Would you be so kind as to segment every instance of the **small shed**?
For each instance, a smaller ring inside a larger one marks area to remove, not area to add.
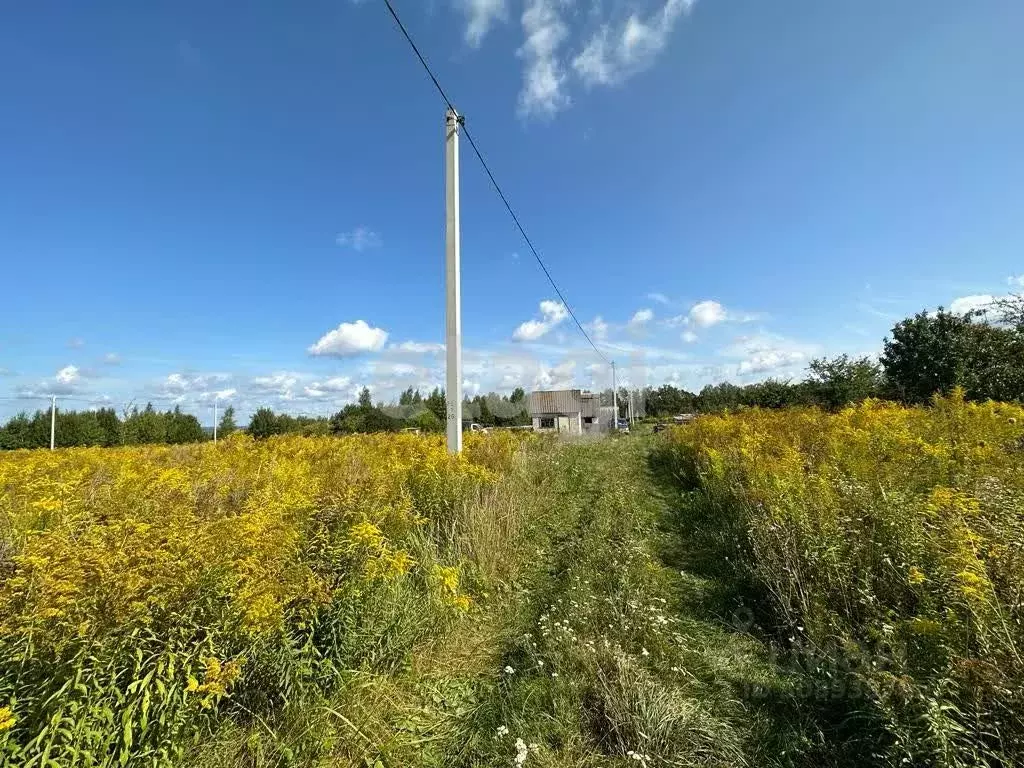
[[[589,392],[577,389],[531,392],[529,396],[529,407],[534,430],[575,434],[580,434],[600,428],[599,409],[599,396]]]

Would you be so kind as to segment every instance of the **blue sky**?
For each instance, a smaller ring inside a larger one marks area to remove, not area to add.
[[[576,313],[632,383],[686,385],[800,376],[811,357],[841,353],[874,354],[894,321],[923,308],[974,306],[1020,286],[1024,216],[1023,4],[1013,1],[902,0],[733,2],[726,0],[395,0],[395,5],[449,92]],[[215,396],[244,413],[261,404],[298,413],[331,413],[365,384],[386,401],[407,385],[427,387],[443,382],[443,106],[379,0],[314,2],[298,5],[182,2],[28,3],[8,8],[0,31],[0,178],[0,246],[5,323],[0,326],[0,415],[38,407],[53,392],[69,407],[150,400],[207,414]],[[608,386],[610,374],[574,329],[466,146],[462,175],[463,295],[466,392],[524,386]]]

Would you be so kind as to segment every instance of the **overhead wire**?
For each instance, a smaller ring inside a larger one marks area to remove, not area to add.
[[[606,364],[611,364],[610,360],[598,347],[576,315],[571,306],[558,286],[519,219],[484,158],[465,122],[464,116],[460,115],[426,61],[423,55],[395,10],[390,0],[384,0],[385,5],[408,43],[449,109],[458,116],[464,133],[475,155],[481,164],[495,191],[501,200],[531,252],[559,299],[585,339]]]

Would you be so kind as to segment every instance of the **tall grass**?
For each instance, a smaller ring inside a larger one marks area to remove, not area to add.
[[[523,437],[497,435],[469,440],[464,456],[450,457],[438,439],[412,436],[364,436],[339,439],[287,437],[258,442],[240,436],[214,445],[8,453],[0,457],[0,766],[164,766],[182,762],[198,744],[233,721],[250,735],[249,764],[268,751],[280,762],[302,761],[324,745],[316,732],[282,746],[277,726],[307,700],[321,700],[363,668],[383,672],[405,662],[412,646],[443,631],[473,606],[465,585],[501,568],[488,536],[466,533],[490,524],[473,511],[513,463]]]
[[[833,696],[867,697],[886,726],[888,740],[876,751],[880,760],[917,765],[963,766],[1020,764],[1024,759],[1024,604],[1024,408],[996,403],[969,404],[957,393],[926,408],[907,408],[871,401],[833,415],[810,409],[779,411],[752,410],[699,420],[666,436],[660,457],[690,492],[691,521],[721,565],[762,594],[778,635],[794,650],[823,661],[818,672],[836,679]]]

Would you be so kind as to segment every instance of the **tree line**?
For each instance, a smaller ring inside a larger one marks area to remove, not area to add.
[[[935,312],[921,312],[896,324],[884,341],[880,358],[840,356],[811,361],[804,379],[795,381],[770,378],[754,384],[738,385],[727,382],[705,386],[698,394],[667,384],[642,392],[646,415],[660,417],[684,413],[711,413],[742,407],[777,408],[796,405],[811,405],[834,410],[873,396],[909,404],[926,404],[935,393],[946,394],[959,386],[970,400],[1024,401],[1024,294],[999,300],[990,320],[983,312],[953,313],[940,308]],[[427,432],[443,432],[446,424],[446,392],[438,387],[425,395],[411,386],[400,395],[396,404],[373,403],[370,391],[364,387],[356,401],[329,417],[291,416],[260,407],[252,416],[246,431],[259,438],[288,433],[319,435],[390,431],[412,428]],[[178,407],[161,413],[149,405],[119,415],[111,407],[81,412],[58,410],[56,414],[56,445],[62,447],[93,445],[103,446],[199,442],[211,436],[193,415],[184,413]],[[530,424],[526,393],[519,387],[507,395],[488,393],[463,400],[463,418],[491,428]],[[0,449],[37,448],[49,446],[51,412],[42,409],[31,415],[20,413],[0,428]],[[236,430],[233,408],[227,407],[219,423],[218,435],[226,436]],[[627,394],[625,389],[619,394],[619,416],[626,416]],[[602,404],[611,405],[611,389],[602,394]]]
[[[940,308],[935,313],[921,312],[896,324],[884,341],[880,358],[842,356],[812,360],[803,381],[772,379],[742,386],[726,382],[706,386],[697,394],[667,384],[643,392],[647,415],[665,416],[683,413],[712,413],[742,407],[776,408],[809,404],[834,411],[867,398],[880,398],[912,405],[927,404],[936,393],[946,394],[960,387],[968,400],[1024,401],[1024,296],[1011,296],[997,303],[989,320],[984,312],[953,313]],[[620,395],[620,416],[626,412]]]
[[[54,434],[56,447],[107,446],[153,444],[175,444],[199,442],[210,437],[195,415],[182,412],[179,406],[163,412],[156,410],[150,402],[141,410],[136,407],[119,414],[112,408],[83,411],[56,410],[54,416]],[[51,410],[38,410],[33,414],[19,413],[0,428],[0,449],[41,448],[50,446]],[[219,433],[226,435],[235,430],[234,409],[228,406],[219,421]]]
[[[426,395],[411,387],[401,393],[397,405],[374,404],[369,389],[364,387],[359,394],[358,399],[330,417],[297,417],[274,413],[270,408],[260,408],[252,416],[247,431],[255,437],[260,438],[295,432],[310,435],[394,432],[406,429],[416,429],[422,432],[444,432],[447,421],[447,403],[444,390],[436,388]],[[489,427],[507,427],[528,425],[530,421],[525,390],[517,387],[510,395],[502,395],[494,392],[463,399],[463,419]]]

